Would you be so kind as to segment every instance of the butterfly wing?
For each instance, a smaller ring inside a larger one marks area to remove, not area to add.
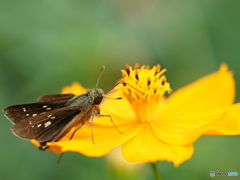
[[[39,98],[36,103],[17,105],[8,107],[3,110],[6,112],[5,116],[13,122],[14,126],[11,128],[13,133],[17,136],[24,139],[32,140],[34,139],[40,142],[40,149],[45,150],[47,146],[46,145],[47,142],[51,142],[59,140],[70,131],[72,127],[76,126],[78,128],[82,126],[85,122],[89,121],[94,114],[93,106],[91,103],[87,103],[86,99],[88,96],[84,94],[77,96],[70,94],[64,94],[62,95],[46,95]]]
[[[37,101],[38,102],[42,102],[51,101],[58,100],[56,101],[61,100],[69,100],[75,96],[76,95],[74,95],[70,93],[66,94],[56,94],[44,95],[38,98]]]
[[[76,106],[72,106],[74,107],[65,107],[48,112],[38,115],[35,117],[31,117],[23,120],[15,124],[12,128],[13,133],[17,136],[21,138],[30,140],[34,139],[41,142],[46,142],[44,141],[50,142],[55,139],[53,138],[60,133],[73,119],[77,115],[81,112],[80,108]]]
[[[24,119],[36,116],[40,114],[44,113],[60,108],[64,107],[64,106],[68,101],[74,97],[74,95],[72,94],[60,94],[58,95],[46,95],[39,98],[37,103],[24,104],[11,106],[8,107],[3,110],[6,114],[5,115],[11,122],[15,124]]]

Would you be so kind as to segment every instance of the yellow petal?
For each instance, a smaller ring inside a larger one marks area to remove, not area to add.
[[[56,153],[60,153],[68,151],[72,151],[81,153],[87,156],[100,156],[104,155],[110,151],[112,149],[120,145],[128,140],[134,136],[139,130],[138,126],[136,125],[132,125],[122,126],[118,128],[122,130],[122,134],[120,133],[114,128],[98,126],[97,125],[93,126],[93,135],[91,129],[88,125],[81,127],[83,128],[78,131],[77,131],[72,140],[68,140],[72,132],[68,133],[62,140],[58,142],[48,143],[50,147],[48,150],[54,151]],[[93,136],[94,142],[93,144],[92,138]]]
[[[178,90],[171,94],[167,101],[165,108],[163,110],[164,115],[169,115],[176,114],[174,115],[188,114],[201,113],[209,110],[209,109],[213,110],[219,108],[232,104],[234,100],[235,94],[235,84],[232,73],[233,72],[229,71],[227,65],[223,63],[217,72],[213,73],[202,78]]]
[[[239,135],[240,133],[240,103],[238,103],[230,106],[230,108],[221,118],[211,122],[209,125],[211,128],[203,134],[206,135]]]
[[[168,161],[173,162],[175,166],[177,166],[183,162],[191,158],[192,155],[194,150],[192,145],[179,146],[162,142],[154,133],[148,123],[144,124],[142,124],[142,127],[138,134],[125,143],[123,144],[122,151],[123,155],[126,159],[127,161],[132,162],[155,162],[160,160],[164,160]]]
[[[238,125],[240,114],[240,103],[228,107],[219,109],[211,112],[202,113],[198,114],[193,114],[182,116],[177,116],[174,118],[167,117],[163,118],[163,117],[158,121],[151,121],[151,127],[154,132],[157,136],[159,138],[163,141],[169,143],[181,145],[186,145],[194,142],[202,135],[207,133],[210,134],[215,134],[228,135],[237,134],[240,132],[237,132],[238,128],[237,123]]]
[[[71,86],[67,86],[63,88],[61,93],[64,94],[71,93],[75,95],[78,95],[83,93],[87,91],[89,89],[87,89],[82,86],[77,82],[73,82]]]
[[[115,100],[117,99],[107,99],[102,103],[101,108],[101,114],[106,115],[110,115],[113,121],[116,126],[137,122],[136,115],[132,109],[132,107],[129,102],[125,99]],[[102,125],[107,126],[113,126],[113,123],[112,123],[110,118],[108,117],[94,117],[94,124]],[[114,98],[119,97],[117,93],[115,93],[111,96],[106,96],[109,97]]]

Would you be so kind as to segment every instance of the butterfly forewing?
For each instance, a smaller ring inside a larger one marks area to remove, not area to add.
[[[4,112],[6,112],[5,116],[11,121],[15,124],[24,119],[37,116],[38,115],[44,113],[60,108],[64,107],[64,105],[75,95],[71,94],[66,94],[60,95],[62,94],[58,95],[49,95],[43,96],[39,98],[37,103],[26,104],[18,105],[11,106],[4,109]]]
[[[61,108],[48,112],[38,115],[35,117],[31,117],[23,120],[19,122],[12,127],[12,130],[15,135],[24,139],[29,139],[29,140],[33,139],[37,140],[41,142],[47,141],[49,142],[53,140],[56,135],[57,134],[63,130],[66,125],[70,123],[73,118],[78,114],[79,114],[81,110],[79,107],[73,106],[75,107],[65,107]]]

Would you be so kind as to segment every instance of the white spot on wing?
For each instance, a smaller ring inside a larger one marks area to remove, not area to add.
[[[51,117],[51,119],[55,119],[55,117]]]
[[[23,108],[23,111],[26,112],[26,108]]]
[[[40,127],[41,125],[42,124],[38,124],[37,127]]]
[[[49,115],[46,117],[51,117],[53,115]]]
[[[30,122],[29,120],[29,124],[32,124],[31,120]]]
[[[33,116],[37,116],[37,114],[33,114],[32,116],[35,117]]]
[[[29,114],[26,114],[26,116],[29,116]]]
[[[51,110],[51,108],[46,108],[46,110]]]
[[[48,105],[44,105],[43,108],[46,108],[47,106]]]
[[[51,121],[46,121],[48,122],[44,123],[44,126],[45,128],[49,126],[50,124],[51,126]]]

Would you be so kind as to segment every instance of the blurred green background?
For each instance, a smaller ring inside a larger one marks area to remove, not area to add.
[[[185,85],[204,75],[208,74],[217,70],[221,62],[226,62],[235,73],[235,77],[238,90],[240,83],[240,20],[240,1],[210,0],[186,0],[182,1],[174,0],[163,1],[151,0],[146,1],[142,0],[46,0],[37,1],[23,0],[0,0],[0,88],[1,109],[10,105],[34,102],[38,96],[46,94],[59,93],[62,87],[70,84],[74,81],[79,81],[86,87],[94,87],[102,65],[107,66],[99,85],[106,92],[121,76],[120,70],[127,63],[132,65],[136,63],[152,65],[159,63],[168,70],[166,74],[173,90]],[[51,152],[41,152],[29,142],[16,137],[10,132],[11,123],[4,117],[2,112],[0,135],[0,179],[13,180],[20,180],[33,179],[37,180],[68,179],[88,179],[95,180],[128,179],[119,175],[126,174],[125,170],[116,173],[105,157],[97,158],[89,158],[77,153],[69,152],[65,154],[60,165],[55,164],[59,156]],[[158,166],[161,172],[162,179],[183,179],[188,180],[212,179],[209,175],[210,171],[223,172],[240,172],[240,165],[239,160],[240,136],[203,136],[195,144],[195,151],[192,158],[176,168],[169,162],[159,162]],[[153,178],[153,174],[149,165],[145,165],[144,170],[133,175],[129,179],[149,180]],[[240,101],[239,89],[236,102]],[[225,179],[228,177],[214,177],[218,179]]]

